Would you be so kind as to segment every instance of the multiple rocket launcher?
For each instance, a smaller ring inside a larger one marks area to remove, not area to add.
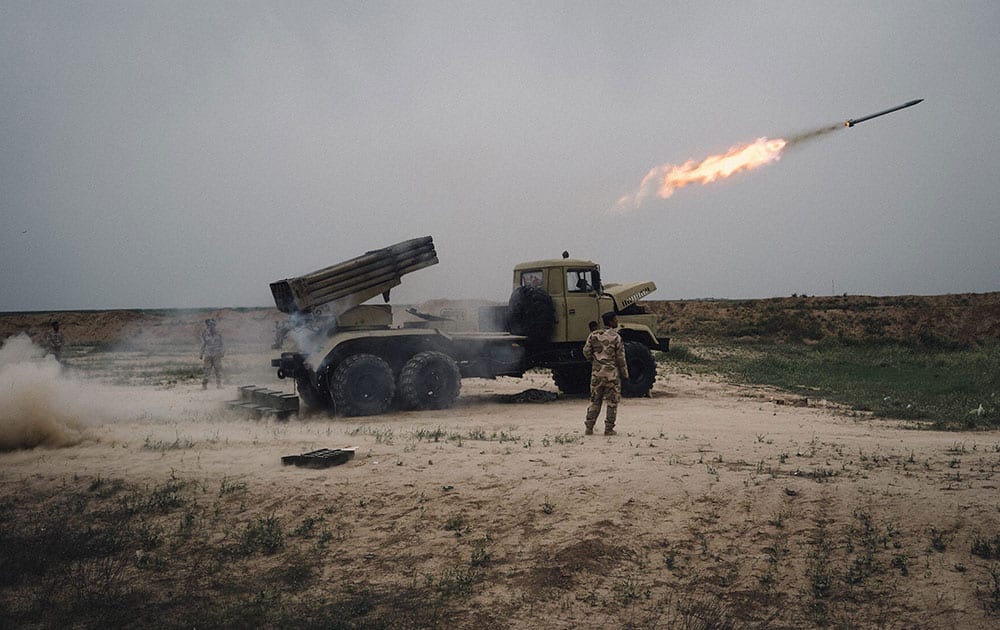
[[[290,314],[301,313],[338,316],[372,298],[381,294],[387,302],[390,289],[401,284],[401,276],[438,263],[438,260],[431,235],[401,242],[385,248],[370,251],[362,255],[332,266],[298,277],[277,281],[270,284],[271,291],[279,311]]]

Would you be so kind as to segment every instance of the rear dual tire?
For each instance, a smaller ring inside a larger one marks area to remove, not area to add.
[[[419,410],[451,408],[458,396],[461,386],[461,375],[456,362],[447,354],[436,351],[425,351],[413,356],[404,366],[400,373],[398,392],[400,404],[404,409]]]
[[[397,387],[391,367],[385,360],[373,354],[363,353],[349,356],[339,363],[330,375],[328,385],[335,412],[345,416],[365,416],[381,414],[391,410],[394,397],[398,394],[399,405],[406,409],[421,410],[450,408],[459,395],[461,384],[460,371],[455,361],[449,355],[435,351],[426,351],[415,355],[406,363],[401,371]]]
[[[382,414],[390,409],[395,391],[395,382],[391,368],[385,360],[373,354],[363,353],[349,356],[339,363],[329,376],[329,389],[336,413],[348,416],[364,416]]]

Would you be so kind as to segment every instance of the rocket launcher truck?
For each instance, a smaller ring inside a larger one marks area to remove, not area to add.
[[[561,258],[526,262],[514,266],[513,289],[507,304],[479,319],[500,323],[477,332],[451,332],[435,326],[440,317],[394,325],[389,298],[391,289],[401,284],[401,276],[437,264],[438,259],[431,236],[400,242],[299,277],[270,283],[276,306],[298,327],[290,335],[299,347],[271,361],[279,378],[293,378],[299,396],[308,407],[349,416],[375,415],[395,407],[406,409],[443,409],[452,406],[459,394],[463,378],[521,377],[530,368],[550,368],[556,386],[565,394],[588,393],[591,367],[581,352],[592,322],[600,322],[602,312],[617,312],[631,378],[622,383],[623,396],[648,396],[657,374],[652,350],[667,351],[670,339],[655,335],[656,315],[647,312],[640,300],[656,289],[654,282],[603,283],[599,265],[589,260],[570,258],[566,251]],[[384,304],[366,303],[381,295]]]

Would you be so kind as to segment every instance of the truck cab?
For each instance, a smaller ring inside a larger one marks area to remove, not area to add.
[[[536,260],[519,264],[514,268],[513,281],[514,292],[538,290],[544,291],[551,300],[555,315],[555,323],[546,341],[550,343],[576,343],[585,341],[590,331],[591,323],[599,324],[603,313],[611,311],[618,314],[621,334],[624,339],[636,341],[652,349],[667,351],[670,339],[655,336],[656,316],[645,312],[639,301],[657,289],[654,282],[602,283],[600,265],[592,261],[565,257],[561,259]],[[538,319],[538,314],[529,314],[530,319]]]
[[[590,260],[566,259],[527,262],[517,265],[514,270],[514,287],[537,287],[543,289],[552,299],[555,310],[556,322],[550,341],[554,343],[585,340],[590,333],[589,322],[599,322],[602,309],[600,271],[599,266]],[[610,308],[610,302],[606,300],[604,306]]]

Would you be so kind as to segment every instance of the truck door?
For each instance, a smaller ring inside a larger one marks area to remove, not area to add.
[[[589,325],[591,321],[600,323],[599,300],[600,279],[596,270],[592,268],[583,268],[579,269],[567,268],[565,275],[566,284],[565,289],[565,312],[562,318],[565,322],[565,341],[581,341],[586,339],[590,332]]]

